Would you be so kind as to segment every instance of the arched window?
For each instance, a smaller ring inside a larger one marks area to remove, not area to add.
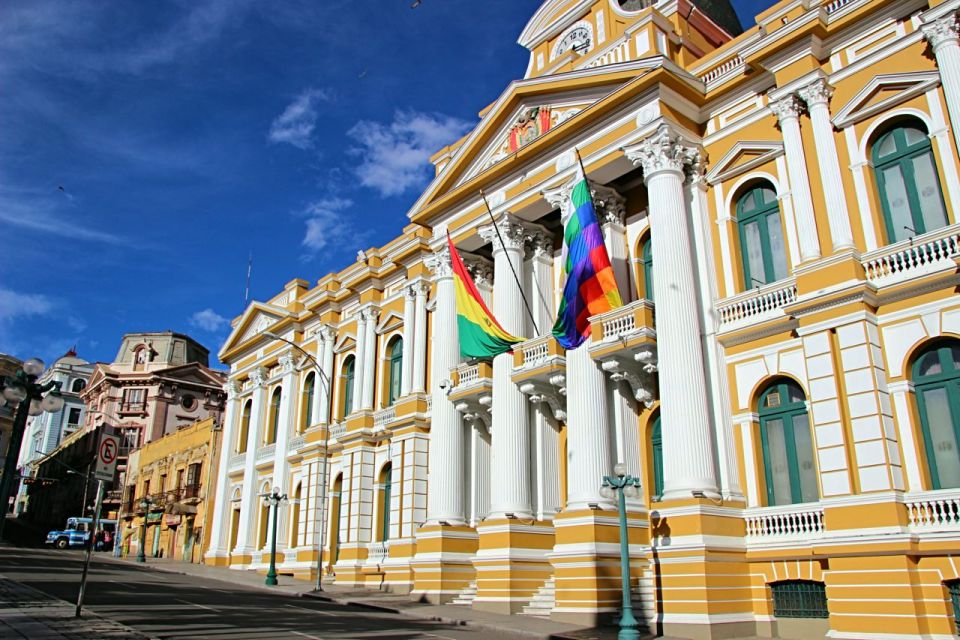
[[[817,501],[819,496],[812,439],[804,393],[797,384],[791,381],[781,380],[770,385],[760,396],[758,409],[766,480],[768,506]]]
[[[269,409],[268,422],[268,427],[265,436],[264,444],[271,444],[276,442],[279,425],[279,418],[281,402],[282,388],[278,385],[272,393]]]
[[[351,356],[346,359],[342,369],[342,398],[341,405],[342,409],[341,418],[346,418],[352,411],[354,383],[355,358]]]
[[[251,417],[252,405],[252,400],[248,399],[244,404],[241,415],[240,425],[236,448],[237,453],[242,453],[246,452]]]
[[[738,199],[736,209],[745,286],[747,289],[779,280],[787,277],[787,265],[786,248],[778,203],[774,189],[769,183],[764,183],[749,190]]]
[[[390,518],[392,486],[392,465],[389,461],[384,466],[380,474],[379,509],[380,519],[379,541],[384,541],[389,540],[390,534]]]
[[[401,394],[401,387],[403,362],[403,342],[402,338],[396,337],[390,344],[388,349],[389,359],[389,365],[388,374],[389,376],[387,406],[391,406]]]
[[[330,522],[328,542],[328,565],[338,562],[340,547],[340,528],[342,497],[343,473],[337,475],[332,485],[332,489],[330,495]]]
[[[81,379],[76,379],[72,382],[71,391],[74,393],[79,393],[83,391],[87,384],[85,380]]]
[[[926,133],[918,121],[910,121],[887,131],[874,141],[871,154],[888,240],[895,242],[945,226],[947,221],[939,179],[930,141]]]
[[[912,375],[924,440],[926,456],[933,489],[960,488],[960,340],[946,340],[935,343],[923,351],[913,364]]]
[[[294,493],[294,498],[291,505],[291,512],[290,546],[295,549],[298,545],[298,539],[301,510],[302,484],[298,484]]]
[[[662,443],[661,420],[659,413],[653,423],[651,434],[653,481],[653,497],[658,498],[663,495],[664,487],[663,462],[663,448]]]
[[[311,372],[306,376],[301,394],[301,431],[305,430],[310,427],[313,421],[313,408],[315,392],[315,373]]]
[[[655,299],[653,285],[653,269],[652,246],[652,240],[649,234],[642,243],[640,252],[641,278],[643,285],[642,298],[652,301]]]

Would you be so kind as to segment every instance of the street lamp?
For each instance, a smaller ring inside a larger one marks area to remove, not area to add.
[[[330,427],[328,418],[332,400],[332,386],[328,378],[316,360],[314,356],[295,343],[269,331],[265,331],[262,335],[289,345],[301,353],[310,360],[316,370],[321,382],[325,388],[324,393],[327,399],[327,406],[328,416],[322,417],[328,422],[323,443],[323,465],[321,473],[321,489],[320,494],[323,500],[317,511],[319,519],[319,540],[317,554],[317,580],[314,592],[323,592],[322,582],[323,572],[323,548],[325,541],[326,511],[327,468],[329,453],[329,445]]]
[[[149,507],[153,504],[153,500],[145,496],[139,501],[138,505],[143,512],[143,518],[140,529],[140,543],[138,547],[138,553],[136,557],[136,562],[141,563],[146,563],[145,546],[147,519],[149,512]]]
[[[618,500],[620,539],[621,571],[622,595],[622,613],[619,623],[618,640],[639,640],[640,636],[637,621],[633,615],[630,588],[629,540],[627,523],[625,498],[637,496],[637,489],[640,485],[640,479],[626,473],[626,465],[619,463],[614,466],[614,476],[604,476],[602,484],[601,493],[605,498],[613,498],[616,493]]]
[[[0,478],[0,508],[2,512],[0,519],[0,541],[2,539],[8,504],[16,466],[28,416],[38,415],[46,411],[52,413],[62,410],[65,401],[60,393],[61,381],[51,381],[44,384],[37,384],[37,378],[44,372],[44,363],[40,359],[32,358],[23,363],[20,369],[13,376],[0,376],[0,407],[9,403],[18,405],[14,420],[9,446]]]
[[[269,569],[264,583],[269,586],[274,586],[278,585],[276,567],[276,547],[278,507],[282,503],[287,501],[287,494],[281,494],[279,487],[274,487],[270,494],[262,494],[264,498],[264,504],[273,508],[272,519],[272,533],[270,563]]]

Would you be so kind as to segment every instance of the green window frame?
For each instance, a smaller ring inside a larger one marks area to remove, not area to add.
[[[960,487],[960,340],[941,340],[926,348],[914,361],[911,372],[924,441],[924,446],[932,488],[936,490]]]
[[[948,225],[948,221],[936,162],[930,141],[924,127],[918,121],[911,121],[891,129],[877,138],[872,146],[871,153],[874,174],[877,184],[888,242],[893,243]]]
[[[653,476],[653,497],[658,499],[663,495],[664,489],[663,456],[663,452],[661,422],[661,418],[658,414],[653,424],[651,435]]]
[[[382,516],[381,541],[386,541],[390,539],[390,521],[392,493],[392,463],[387,463],[382,472],[382,491],[383,501],[381,506],[382,512]]]
[[[652,238],[648,235],[641,248],[641,257],[642,273],[644,288],[644,298],[652,302],[656,299],[653,286],[653,269],[652,246]]]
[[[316,378],[315,373],[311,372],[306,376],[302,396],[302,412],[303,418],[301,430],[305,430],[310,427],[313,421],[313,407],[315,395],[315,388]]]
[[[279,386],[274,389],[271,396],[269,422],[269,429],[266,435],[265,444],[271,444],[276,442],[279,425],[279,418],[281,403],[282,391],[282,387]]]
[[[786,278],[788,274],[785,237],[776,192],[768,182],[748,190],[737,200],[736,212],[745,289],[777,281]]]
[[[771,590],[774,606],[774,616],[778,618],[829,618],[828,604],[824,582],[805,580],[788,580],[775,582],[769,585]]]
[[[391,344],[389,355],[389,372],[388,397],[387,406],[391,406],[401,394],[402,373],[403,363],[403,342],[402,338],[396,338]]]
[[[945,583],[951,600],[955,625],[958,632],[960,632],[960,580],[952,580]]]
[[[343,386],[344,390],[343,411],[342,417],[345,418],[351,414],[353,410],[353,395],[354,383],[355,359],[352,355],[346,361],[343,366]]]
[[[249,431],[252,408],[252,400],[248,399],[244,404],[242,411],[236,451],[238,453],[245,453],[247,449],[247,442],[249,435]]]
[[[773,383],[760,394],[758,410],[768,506],[813,502],[819,500],[819,494],[812,436],[804,393],[794,381],[782,380]]]

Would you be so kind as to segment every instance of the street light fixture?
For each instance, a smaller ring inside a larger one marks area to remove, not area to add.
[[[639,640],[640,636],[637,619],[633,616],[630,588],[629,541],[627,522],[625,497],[637,497],[641,480],[626,473],[626,466],[622,462],[614,466],[614,476],[604,476],[602,484],[601,493],[606,499],[617,497],[619,516],[621,569],[622,603],[622,613],[619,623],[618,640]]]
[[[138,549],[138,553],[136,557],[136,562],[141,563],[146,563],[145,547],[145,543],[147,520],[149,508],[154,502],[149,498],[145,496],[139,501],[138,505],[144,514],[141,524],[140,537],[140,543]]]
[[[278,585],[276,567],[276,547],[278,507],[282,503],[287,501],[287,494],[281,494],[280,487],[274,487],[271,493],[267,494],[263,494],[265,505],[272,507],[272,538],[271,543],[270,566],[264,583],[269,586],[274,586]]]
[[[28,417],[38,415],[45,411],[53,413],[62,410],[65,401],[60,394],[61,381],[51,381],[44,384],[37,384],[37,378],[44,372],[44,363],[35,357],[23,362],[20,370],[11,376],[0,376],[0,386],[2,398],[0,405],[17,404],[11,436],[0,482],[0,508],[2,512],[0,519],[0,540],[2,540],[3,532],[16,465]]]

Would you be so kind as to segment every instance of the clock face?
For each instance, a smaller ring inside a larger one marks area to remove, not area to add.
[[[589,48],[590,44],[590,31],[585,27],[577,27],[570,31],[560,42],[556,55],[559,56],[572,49],[582,52]]]

